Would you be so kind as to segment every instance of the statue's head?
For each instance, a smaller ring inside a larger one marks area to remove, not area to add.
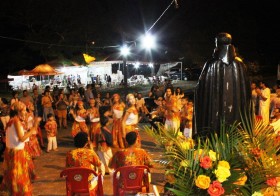
[[[230,34],[226,33],[222,32],[224,33],[220,33],[216,36],[215,40],[216,44],[216,46],[227,45],[231,44],[232,38]]]

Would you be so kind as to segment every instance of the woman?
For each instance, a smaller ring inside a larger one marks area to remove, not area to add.
[[[181,98],[184,97],[184,93],[180,87],[177,87],[175,91],[176,96],[177,98]]]
[[[11,107],[14,103],[19,101],[18,96],[19,95],[17,91],[13,91],[12,94],[12,100],[11,98],[10,102]]]
[[[87,108],[88,117],[89,115],[90,125],[90,132],[89,136],[93,146],[93,148],[97,148],[98,139],[97,135],[100,134],[101,130],[100,121],[100,116],[98,108],[96,107],[96,103],[94,98],[91,98],[89,101],[90,108],[88,110]]]
[[[177,103],[179,108],[183,108],[182,107],[181,99],[184,97],[184,93],[180,87],[177,87],[175,91],[175,95],[177,99]]]
[[[70,114],[72,114],[74,121],[72,127],[72,136],[75,137],[77,133],[81,132],[86,132],[88,134],[89,131],[87,126],[86,121],[87,115],[88,115],[86,110],[82,101],[78,101],[77,105],[78,109],[77,108],[76,114],[73,109],[70,110]]]
[[[110,96],[110,94],[111,93],[107,92],[104,99],[103,100],[103,106],[112,106],[112,102]]]
[[[40,122],[40,118],[36,118],[33,127],[26,131],[24,127],[26,112],[26,106],[21,102],[15,102],[12,106],[14,117],[13,115],[7,125],[6,132],[6,149],[4,155],[4,159],[3,168],[4,170],[3,175],[3,179],[1,187],[9,192],[9,195],[23,195],[27,196],[32,195],[32,185],[30,180],[29,165],[28,156],[26,151],[24,150],[25,142],[32,134],[36,134],[39,122]]]
[[[67,98],[61,91],[58,97],[58,99],[56,103],[57,113],[59,127],[62,128],[62,125],[64,129],[67,129],[67,108],[69,104],[68,100],[67,102]]]
[[[92,148],[88,140],[88,134],[84,132],[79,132],[74,138],[74,144],[76,148],[76,149],[69,151],[66,156],[66,167],[80,167],[92,169],[96,171],[102,172],[101,171],[101,162],[99,158]],[[90,175],[89,178],[89,184],[90,196],[95,196],[97,195],[96,190],[96,184],[97,184],[95,180],[93,180],[94,176]]]
[[[95,99],[96,103],[96,107],[99,108],[103,105],[101,98],[101,93],[99,92],[98,91],[97,96]]]
[[[165,97],[166,105],[165,103],[166,108],[165,115],[165,126],[166,130],[177,132],[180,127],[180,114],[181,104],[179,104],[178,99],[172,92],[172,90],[169,86],[166,90]]]
[[[119,94],[114,94],[113,97],[113,104],[112,108],[113,118],[112,135],[113,139],[113,147],[118,148],[125,148],[125,142],[123,139],[125,136],[122,135],[122,120],[125,107],[125,105],[121,100]]]
[[[31,157],[32,158],[33,158],[37,157],[41,155],[42,151],[40,147],[40,145],[38,141],[37,134],[38,136],[39,132],[40,129],[38,127],[37,133],[30,136],[29,139],[30,140],[25,143],[25,148],[28,152]],[[26,107],[27,111],[25,120],[27,128],[28,129],[29,129],[33,126],[35,118],[34,113],[34,107],[33,103],[29,102],[28,102]],[[41,139],[42,141],[42,138]]]
[[[140,141],[140,136],[138,132],[138,126],[137,128],[139,117],[138,112],[135,106],[136,102],[135,96],[132,94],[128,94],[126,97],[127,104],[127,108],[125,112],[125,114],[122,121],[122,137],[125,138],[126,134],[132,131],[135,131],[137,134],[138,135],[137,139],[139,146],[137,147],[140,147],[141,146]]]
[[[10,107],[6,98],[0,98],[0,112],[1,110],[0,117],[3,127],[3,130],[5,130],[6,126],[10,119]]]
[[[78,91],[79,90],[72,89],[70,94],[69,97],[69,103],[71,108],[75,108],[78,101],[82,100],[82,99]]]

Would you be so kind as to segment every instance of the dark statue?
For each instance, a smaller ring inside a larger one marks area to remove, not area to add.
[[[214,131],[219,133],[220,125],[222,121],[229,125],[234,123],[236,121],[240,122],[242,114],[249,109],[249,106],[251,94],[250,86],[248,81],[244,64],[240,58],[236,56],[235,49],[231,43],[232,39],[230,34],[226,33],[220,33],[216,38],[216,46],[212,58],[206,62],[199,78],[195,91],[194,126],[194,133],[201,136],[205,136]]]

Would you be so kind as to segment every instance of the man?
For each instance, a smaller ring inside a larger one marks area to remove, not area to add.
[[[29,102],[34,103],[32,98],[29,94],[27,90],[23,90],[23,95],[20,99],[20,101],[22,101],[26,106]]]
[[[240,58],[237,57],[234,46],[231,44],[232,38],[230,34],[226,33],[219,33],[216,38],[216,47],[212,58],[206,62],[200,76],[195,92],[195,100],[194,127],[196,133],[203,136],[207,135],[212,132],[219,132],[221,121],[228,125],[232,124],[236,121],[241,122],[241,115],[249,111],[249,106],[251,95],[250,85],[245,70],[245,66]]]
[[[42,117],[43,115],[42,100],[42,94],[40,94],[38,93],[38,89],[33,89],[33,93],[32,97],[34,105],[34,114],[35,116],[39,116]]]
[[[267,86],[265,82],[260,82],[259,85],[260,87],[261,88],[256,90],[257,93],[259,98],[259,111],[258,116],[259,114],[262,118],[264,124],[267,125],[269,124],[269,120],[270,112],[269,114],[270,104],[270,90]]]
[[[150,115],[150,119],[149,121],[152,127],[157,131],[158,131],[159,127],[158,128],[158,123],[160,124],[164,124],[165,116],[164,117],[165,113],[165,107],[163,105],[163,99],[164,98],[160,97],[156,100],[153,101],[155,102],[157,106],[156,110],[151,112]]]
[[[90,84],[87,84],[85,94],[84,92],[86,103],[86,108],[88,108],[90,99],[93,99],[94,97],[92,90],[92,88]]]
[[[126,134],[126,140],[128,144],[128,148],[117,151],[113,156],[111,162],[109,163],[109,167],[112,168],[116,169],[120,167],[126,166],[139,165],[145,165],[149,167],[152,167],[152,162],[150,157],[147,152],[144,149],[136,147],[138,146],[137,142],[137,133],[134,131],[132,131]]]
[[[47,116],[50,112],[51,113],[54,115],[54,111],[52,105],[52,104],[54,101],[51,95],[49,90],[45,90],[44,95],[42,98],[43,114],[43,121],[46,122],[47,120]]]
[[[258,105],[259,103],[258,96],[256,90],[257,90],[257,86],[255,82],[251,82],[251,94],[252,106],[254,110],[254,112],[257,116],[258,112],[259,105]]]

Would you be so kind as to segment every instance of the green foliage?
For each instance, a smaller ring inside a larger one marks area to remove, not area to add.
[[[277,137],[272,127],[265,125],[260,121],[256,121],[251,115],[244,115],[241,123],[235,123],[231,126],[221,122],[221,128],[219,133],[212,133],[209,137],[203,138],[198,137],[195,141],[186,138],[178,131],[165,130],[164,126],[160,127],[158,132],[145,126],[145,130],[150,136],[154,137],[157,144],[164,152],[163,160],[159,162],[166,167],[166,175],[172,175],[175,179],[173,183],[174,187],[169,189],[177,196],[196,195],[208,195],[207,190],[199,188],[196,182],[198,175],[208,176],[212,182],[220,179],[216,172],[220,166],[220,160],[229,163],[230,169],[230,174],[226,179],[221,181],[222,187],[225,191],[225,194],[246,195],[251,195],[255,192],[264,192],[268,186],[265,182],[270,178],[280,176],[280,162],[277,153],[280,149],[280,142],[276,143]],[[211,157],[212,164],[210,168],[204,168],[201,164],[201,159],[207,156]],[[216,157],[212,157],[214,153]]]

